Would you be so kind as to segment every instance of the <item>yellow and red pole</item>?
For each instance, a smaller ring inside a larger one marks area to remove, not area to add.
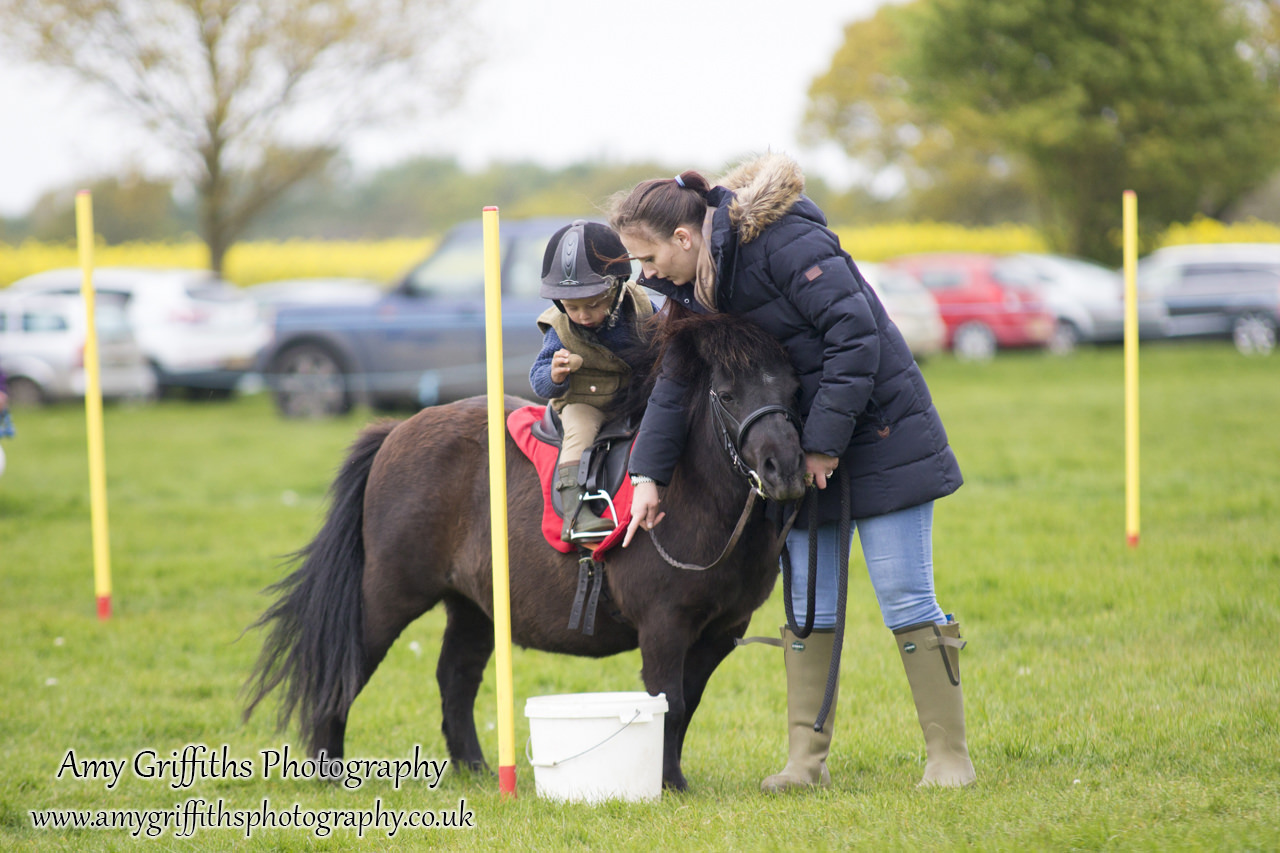
[[[1135,191],[1127,190],[1123,194],[1123,253],[1125,297],[1124,306],[1125,420],[1126,478],[1126,537],[1129,547],[1136,547],[1139,540],[1139,439],[1138,356],[1139,342],[1136,276],[1137,254],[1137,203]]]
[[[82,279],[81,290],[86,307],[87,323],[84,357],[86,380],[85,395],[90,483],[92,541],[97,612],[100,620],[109,619],[111,612],[111,574],[105,467],[105,448],[100,377],[100,366],[95,311],[95,293],[93,285],[93,252],[94,236],[91,195],[86,189],[76,195],[76,228]]]
[[[492,569],[494,605],[495,656],[497,687],[499,754],[498,770],[500,793],[514,797],[516,793],[514,727],[514,696],[512,675],[506,469],[506,419],[504,397],[501,298],[501,261],[498,207],[486,206],[482,213],[484,249],[488,427]]]

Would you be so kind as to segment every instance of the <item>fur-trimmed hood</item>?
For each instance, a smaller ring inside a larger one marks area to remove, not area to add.
[[[805,180],[799,165],[791,158],[782,154],[770,153],[738,165],[716,183],[733,192],[735,197],[728,207],[730,220],[742,243],[749,243],[757,237],[770,225],[777,221],[802,197],[805,187]]]

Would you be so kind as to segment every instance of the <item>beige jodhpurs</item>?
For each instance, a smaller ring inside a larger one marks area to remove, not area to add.
[[[605,416],[601,410],[592,405],[581,403],[568,403],[559,412],[563,430],[562,446],[558,465],[577,463],[585,451],[590,447],[604,422]]]

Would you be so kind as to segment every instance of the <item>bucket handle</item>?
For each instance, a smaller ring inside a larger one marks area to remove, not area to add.
[[[531,766],[538,767],[554,767],[582,756],[602,746],[610,740],[623,732],[632,724],[641,718],[642,710],[637,708],[631,719],[624,722],[621,727],[598,743],[574,755],[561,759],[549,761],[534,761],[530,751],[532,736],[526,739],[526,758]],[[652,721],[652,714],[648,714],[642,722]]]

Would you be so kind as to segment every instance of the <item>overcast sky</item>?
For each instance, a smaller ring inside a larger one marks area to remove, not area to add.
[[[424,122],[421,130],[360,138],[353,152],[358,165],[369,170],[418,154],[456,154],[466,167],[480,167],[494,160],[530,159],[554,167],[585,159],[624,161],[647,159],[715,171],[728,159],[763,150],[783,151],[796,157],[807,170],[842,184],[850,171],[833,147],[802,149],[796,137],[810,81],[827,68],[847,23],[871,15],[881,0],[479,0],[475,7],[489,57],[476,71],[464,102],[451,114]],[[163,171],[164,160],[141,135],[68,83],[41,70],[21,67],[0,57],[0,215],[23,215],[43,192],[90,176],[127,171],[132,166],[151,173]],[[574,114],[579,121],[566,128],[564,102],[569,91],[573,102],[599,108]]]

